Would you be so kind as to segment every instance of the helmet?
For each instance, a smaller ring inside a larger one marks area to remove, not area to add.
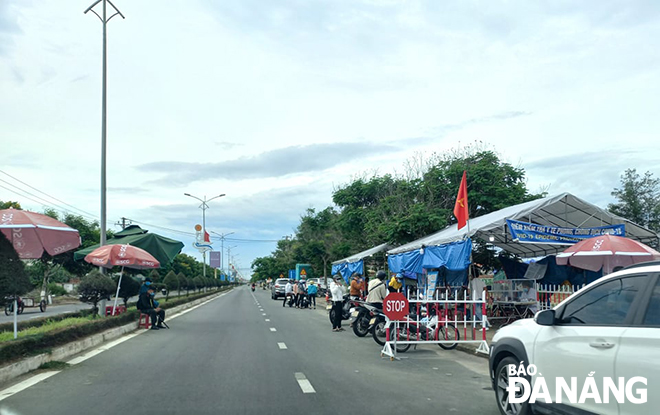
[[[377,278],[381,280],[383,280],[387,277],[387,273],[385,271],[381,270],[377,272],[376,277]]]

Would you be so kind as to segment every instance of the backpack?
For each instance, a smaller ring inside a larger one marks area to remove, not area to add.
[[[298,285],[298,292],[301,294],[306,294],[307,292],[306,288],[306,284],[302,282],[299,282]]]

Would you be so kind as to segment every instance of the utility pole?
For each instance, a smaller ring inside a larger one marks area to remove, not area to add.
[[[122,230],[126,228],[127,226],[132,224],[132,222],[128,219],[124,217],[121,217],[121,222],[118,221],[114,224],[122,227]],[[127,223],[128,220],[128,225]]]
[[[199,206],[203,211],[203,223],[202,227],[203,231],[203,238],[207,237],[206,236],[205,221],[205,210],[209,208],[207,202],[208,202],[217,198],[224,197],[225,195],[224,193],[213,197],[208,200],[205,195],[203,200],[195,196],[188,193],[184,193],[185,196],[191,197],[198,200],[203,203]],[[206,250],[202,251],[203,259],[203,273],[204,279],[206,276]]]
[[[107,129],[107,104],[107,34],[106,25],[114,16],[119,15],[124,19],[124,15],[118,10],[110,0],[96,0],[89,8],[85,10],[84,14],[91,11],[100,19],[103,25],[103,31],[102,46],[103,50],[102,63],[102,134],[101,157],[101,207],[100,230],[100,246],[106,245],[106,224],[107,220],[106,209],[106,157],[107,137],[106,133]],[[102,1],[102,16],[92,9]],[[107,17],[107,3],[109,3],[115,11],[110,17]]]

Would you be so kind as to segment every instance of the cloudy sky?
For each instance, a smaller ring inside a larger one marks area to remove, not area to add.
[[[166,2],[113,0],[127,19],[115,16],[108,25],[108,226],[126,216],[149,229],[186,242],[185,252],[201,258],[192,248],[194,225],[201,222],[199,204],[182,193],[211,197],[224,192],[228,196],[212,201],[206,213],[207,229],[220,233],[233,232],[237,265],[247,269],[254,257],[267,255],[276,245],[269,241],[291,234],[305,208],[329,206],[333,188],[364,172],[404,172],[405,161],[416,154],[430,154],[479,140],[495,148],[504,160],[526,169],[531,190],[547,189],[551,194],[567,191],[598,205],[606,206],[623,170],[633,167],[660,177],[660,3],[654,0],[533,1],[257,0],[171,0]],[[91,219],[100,217],[101,91],[102,24],[92,13],[82,14],[93,0],[1,0],[0,13],[0,200],[17,200],[28,209],[41,210],[46,206],[72,210]]]

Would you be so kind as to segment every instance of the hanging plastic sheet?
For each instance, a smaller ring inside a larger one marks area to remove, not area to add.
[[[472,242],[469,238],[462,241],[436,246],[427,247],[394,255],[388,256],[388,264],[390,271],[398,273],[406,271],[421,274],[424,269],[438,269],[444,267],[451,271],[461,271],[467,269],[470,263],[470,257],[472,249]]]
[[[348,283],[352,274],[356,272],[361,275],[364,274],[364,260],[360,260],[355,262],[349,263],[344,263],[336,264],[332,265],[331,275],[340,274],[344,280]]]

